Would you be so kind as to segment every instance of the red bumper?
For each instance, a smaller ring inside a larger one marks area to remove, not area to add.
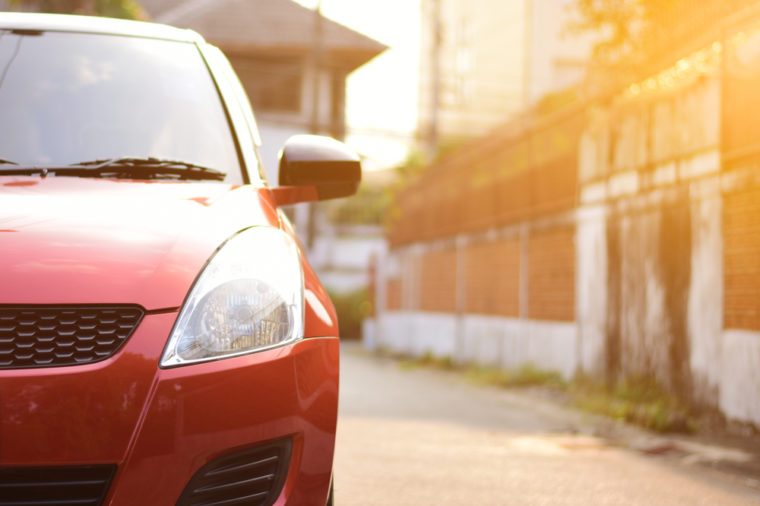
[[[325,504],[331,476],[337,414],[339,342],[336,338],[308,339],[291,346],[231,359],[164,370],[157,366],[176,314],[147,315],[127,344],[116,356],[102,363],[75,367],[0,372],[0,467],[30,466],[113,464],[119,465],[106,502],[109,506],[174,505],[194,473],[208,462],[233,449],[288,437],[294,442],[286,483],[277,504]]]

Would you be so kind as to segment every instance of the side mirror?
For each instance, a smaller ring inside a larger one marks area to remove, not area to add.
[[[279,176],[279,188],[272,190],[279,205],[283,205],[318,200],[326,200],[350,196],[356,193],[361,181],[361,161],[355,152],[339,141],[326,137],[307,135],[297,135],[289,139],[285,144],[280,155]]]

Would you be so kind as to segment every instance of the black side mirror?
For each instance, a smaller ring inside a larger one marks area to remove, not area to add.
[[[311,135],[297,135],[289,139],[285,144],[280,155],[279,174],[279,185],[285,187],[315,187],[317,200],[326,200],[350,196],[356,193],[361,181],[361,161],[357,154],[344,144],[331,138]]]

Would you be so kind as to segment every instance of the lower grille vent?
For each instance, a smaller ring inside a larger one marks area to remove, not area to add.
[[[290,439],[276,442],[239,451],[222,457],[211,462],[199,470],[189,483],[176,506],[268,506],[274,503],[281,491],[286,477],[292,447]]]
[[[103,504],[117,466],[88,466],[86,467],[32,468],[0,468],[0,506],[98,506]]]

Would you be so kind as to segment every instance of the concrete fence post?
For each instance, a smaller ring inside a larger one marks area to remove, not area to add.
[[[463,235],[458,235],[455,240],[456,261],[455,288],[456,333],[456,347],[454,360],[458,362],[463,360],[465,356],[466,337],[464,320],[466,309],[467,285],[467,266],[466,249],[468,245],[467,237]]]

